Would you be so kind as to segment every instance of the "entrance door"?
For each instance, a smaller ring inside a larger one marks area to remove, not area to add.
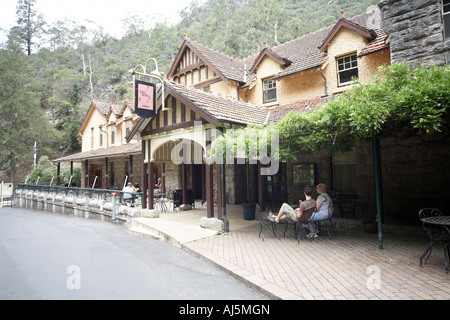
[[[85,186],[88,188],[92,188],[93,185],[95,180],[95,188],[102,188],[102,164],[91,164],[91,166],[89,172],[89,186]],[[96,178],[97,176],[97,180]]]

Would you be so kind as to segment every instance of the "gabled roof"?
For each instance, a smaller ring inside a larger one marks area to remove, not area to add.
[[[278,55],[269,48],[265,47],[260,53],[253,64],[249,71],[253,74],[254,73],[255,73],[257,67],[260,63],[266,56],[269,57],[276,62],[281,66],[284,67],[291,64],[293,62],[286,58],[284,58]]]
[[[220,122],[225,122],[243,124],[261,125],[266,124],[268,112],[265,107],[235,100],[215,95],[196,88],[176,83],[170,80],[165,80],[165,92],[172,96],[198,114],[204,119],[213,125],[218,126]],[[140,118],[139,120],[126,137],[127,141],[131,141],[136,133],[143,131],[151,119]]]
[[[366,12],[348,19],[344,18],[340,19],[337,23],[271,48],[266,47],[257,54],[241,59],[234,58],[212,49],[189,38],[185,39],[168,75],[170,77],[173,75],[187,46],[193,51],[226,82],[233,80],[241,83],[242,87],[250,86],[255,77],[253,77],[255,70],[264,57],[270,57],[279,63],[284,68],[275,75],[274,79],[280,78],[320,66],[326,61],[327,54],[324,49],[338,32],[344,27],[354,31],[362,35],[368,39],[366,47],[362,49],[359,56],[366,55],[389,47],[388,36],[381,28],[381,20],[372,21],[377,15],[372,12]]]
[[[212,49],[191,39],[186,38],[183,42],[181,47],[176,57],[168,74],[168,77],[172,77],[175,73],[178,66],[187,48],[189,48],[218,75],[226,82],[232,80],[240,82],[244,82],[244,64],[243,60],[231,57],[225,54]]]
[[[130,108],[130,110],[134,110],[131,107],[129,102],[125,102],[123,106],[115,105],[116,104],[107,103],[95,100],[92,100],[89,108],[78,131],[77,136],[81,135],[94,111],[94,110],[98,110],[98,111],[106,120],[110,115],[112,111],[117,117],[121,117],[126,107]]]
[[[180,96],[184,97],[185,101],[196,107],[195,113],[201,110],[217,121],[223,121],[236,123],[260,125],[264,124],[267,113],[267,109],[261,106],[243,102],[233,99],[223,97],[191,87],[176,83],[172,81],[166,81],[166,90],[169,92],[178,94],[177,98]]]
[[[342,28],[346,28],[351,30],[361,35],[369,40],[376,38],[376,33],[372,29],[368,29],[349,20],[345,18],[341,18],[334,26],[329,33],[319,48],[319,50],[323,52],[331,41]]]

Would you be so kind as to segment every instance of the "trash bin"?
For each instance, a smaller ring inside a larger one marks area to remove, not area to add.
[[[254,203],[243,203],[242,205],[243,209],[243,212],[244,220],[255,220],[255,210],[256,204]]]

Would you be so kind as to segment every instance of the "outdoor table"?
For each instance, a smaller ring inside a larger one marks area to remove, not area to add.
[[[429,229],[425,228],[430,239],[429,245],[428,247],[420,259],[420,267],[422,267],[422,261],[426,254],[429,253],[425,261],[425,263],[431,254],[433,244],[437,242],[442,242],[444,245],[445,267],[447,271],[449,270],[448,263],[448,257],[450,249],[449,244],[450,246],[450,232],[448,227],[450,226],[450,216],[434,216],[430,217],[425,217],[420,219],[423,224],[427,224],[431,225],[438,226],[437,233],[430,233]]]

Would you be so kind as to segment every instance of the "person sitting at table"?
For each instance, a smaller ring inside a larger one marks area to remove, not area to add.
[[[304,188],[305,201],[302,201],[299,207],[294,210],[291,206],[286,203],[283,203],[277,215],[271,215],[268,219],[278,224],[282,220],[288,219],[294,221],[302,222],[306,222],[310,217],[310,216],[303,215],[305,211],[316,206],[316,201],[312,197],[313,188],[309,186]]]
[[[124,202],[129,202],[131,199],[131,205],[133,208],[135,200],[135,195],[132,194],[135,193],[133,186],[131,182],[128,182],[126,187],[124,187],[122,191],[123,193],[123,198]]]
[[[316,190],[319,195],[316,201],[316,212],[309,221],[308,227],[311,232],[311,236],[317,237],[319,232],[315,222],[317,221],[329,219],[332,215],[334,211],[333,203],[331,198],[327,192],[327,186],[323,183],[319,183],[316,188]]]

